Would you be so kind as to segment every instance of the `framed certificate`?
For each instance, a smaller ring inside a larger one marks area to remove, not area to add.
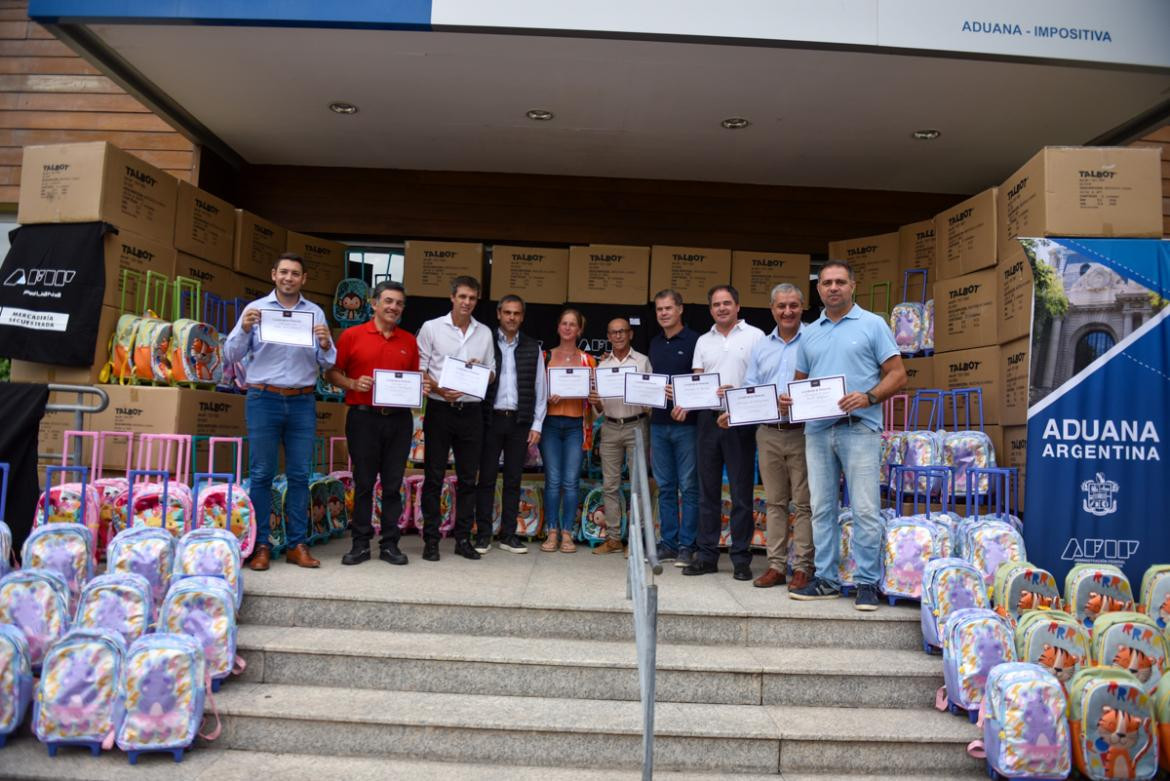
[[[725,399],[729,416],[728,425],[733,426],[749,425],[763,423],[773,423],[779,420],[779,407],[776,384],[768,384],[757,386],[734,388],[725,391]]]
[[[666,386],[670,379],[669,375],[661,374],[649,374],[632,372],[625,375],[624,402],[632,406],[645,406],[659,408],[666,408],[666,397],[665,392]]]
[[[674,405],[687,410],[708,409],[719,409],[723,407],[722,400],[718,397],[717,392],[720,385],[720,375],[716,373],[682,374],[672,376],[671,381]]]
[[[619,398],[624,396],[625,388],[624,374],[635,371],[636,367],[632,365],[627,365],[599,368],[595,369],[595,379],[598,395],[602,398]]]
[[[421,408],[423,399],[422,384],[422,372],[375,369],[373,373],[374,384],[373,391],[373,406],[413,408]]]
[[[569,368],[551,367],[548,371],[549,382],[548,391],[549,396],[557,396],[563,399],[576,398],[584,399],[588,398],[590,391],[590,382],[592,371],[589,367],[573,367]]]
[[[260,309],[259,338],[260,342],[312,348],[316,342],[313,332],[314,322],[313,312],[308,310]]]
[[[787,383],[788,395],[793,399],[788,418],[793,422],[799,422],[822,419],[839,418],[848,414],[839,408],[839,403],[846,394],[844,375],[835,375],[818,378],[811,378]]]
[[[439,387],[450,390],[457,391],[463,395],[470,396],[481,400],[485,397],[487,388],[491,375],[491,371],[486,365],[477,363],[470,363],[452,356],[447,356],[444,361],[439,380]]]

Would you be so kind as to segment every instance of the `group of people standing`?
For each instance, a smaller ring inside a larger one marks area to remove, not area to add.
[[[407,302],[402,284],[384,280],[372,290],[372,320],[345,330],[334,345],[320,309],[300,295],[305,269],[300,258],[286,252],[272,269],[274,292],[248,306],[225,344],[225,358],[236,362],[251,352],[246,410],[250,442],[250,492],[258,521],[258,545],[250,566],[258,571],[269,567],[268,519],[279,444],[284,443],[288,484],[288,561],[307,568],[320,566],[305,544],[308,470],[315,425],[312,393],[318,368],[347,395],[346,433],[355,486],[351,549],[341,563],[355,565],[371,558],[373,490],[378,476],[384,488],[380,559],[392,564],[408,563],[399,546],[400,491],[413,429],[410,409],[373,405],[374,369],[420,371],[427,400],[424,419],[423,560],[439,560],[440,493],[450,451],[454,454],[455,488],[454,554],[476,561],[491,549],[495,485],[502,469],[502,512],[497,544],[501,550],[524,555],[528,548],[516,532],[523,464],[530,446],[539,445],[545,470],[543,551],[572,553],[583,454],[592,446],[590,411],[605,415],[598,435],[608,539],[592,550],[599,555],[623,551],[620,520],[623,465],[632,464],[641,430],[657,485],[660,534],[656,555],[694,576],[718,572],[724,472],[732,503],[730,556],[735,580],[752,580],[753,491],[756,454],[767,503],[768,569],[753,581],[761,589],[786,584],[789,505],[795,507],[795,568],[787,589],[794,600],[838,597],[839,491],[843,476],[852,502],[858,609],[876,610],[881,530],[878,482],[882,401],[901,390],[907,378],[887,323],[853,302],[854,275],[847,263],[829,260],[819,273],[817,286],[825,309],[816,321],[802,325],[803,292],[791,284],[778,284],[770,295],[775,327],[768,334],[739,318],[739,294],[731,284],[712,287],[707,302],[714,326],[702,335],[683,325],[684,302],[677,290],[661,290],[653,300],[658,327],[647,356],[632,349],[633,329],[627,318],[611,319],[606,330],[611,349],[599,362],[579,348],[586,318],[577,309],[565,308],[557,322],[557,344],[548,351],[522,330],[526,303],[510,294],[497,301],[497,327],[493,330],[471,316],[482,292],[478,280],[462,275],[451,282],[451,312],[423,323],[415,337],[398,326]],[[595,370],[629,366],[636,372],[664,374],[719,373],[720,396],[730,387],[776,385],[781,421],[750,426],[730,426],[727,412],[676,408],[668,383],[666,408],[637,406],[591,391],[588,398],[562,398],[550,392],[547,368],[581,368]],[[840,402],[840,418],[790,422],[788,381],[843,374],[847,393]],[[254,333],[261,307],[312,311],[316,342],[313,349],[261,342]],[[439,386],[447,358],[486,365],[491,377],[483,399]]]

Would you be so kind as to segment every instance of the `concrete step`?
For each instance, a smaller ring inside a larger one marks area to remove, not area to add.
[[[239,650],[249,663],[243,680],[259,683],[328,686],[388,690],[588,699],[639,700],[635,650],[632,643],[538,638],[521,638],[247,625],[240,627]],[[929,708],[942,679],[941,660],[918,651],[774,648],[715,645],[702,646],[663,644],[657,648],[657,701],[742,705],[791,705],[861,707]]]
[[[598,700],[387,691],[232,682],[217,697],[225,728],[216,748],[298,753],[309,747],[316,753],[333,756],[376,755],[455,762],[566,767],[637,768],[641,760],[641,711],[638,703]],[[655,763],[662,770],[762,773],[863,773],[878,774],[970,772],[981,765],[967,756],[963,747],[979,733],[965,720],[942,713],[899,709],[721,705],[662,703],[656,707]]]

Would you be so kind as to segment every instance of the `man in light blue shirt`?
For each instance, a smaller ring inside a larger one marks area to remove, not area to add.
[[[248,305],[224,344],[225,360],[235,363],[251,356],[245,372],[248,386],[245,406],[249,440],[249,491],[257,523],[257,545],[250,566],[255,572],[268,569],[271,554],[270,539],[271,487],[278,465],[278,449],[283,441],[285,452],[288,562],[304,567],[318,567],[321,563],[310,555],[306,544],[309,500],[308,485],[316,427],[315,387],[319,369],[329,369],[336,361],[336,351],[322,309],[300,295],[305,280],[304,261],[294,253],[282,253],[271,271],[274,292]],[[261,309],[312,313],[313,346],[295,346],[262,340],[260,332]]]
[[[816,570],[816,578],[803,589],[790,589],[790,597],[801,600],[827,599],[839,597],[838,563],[840,539],[838,504],[840,477],[844,474],[851,501],[853,518],[852,550],[857,567],[855,608],[867,611],[876,610],[882,525],[879,503],[880,432],[882,424],[881,402],[905,387],[906,374],[888,322],[853,303],[855,280],[852,268],[843,261],[829,260],[820,271],[817,288],[825,307],[821,317],[802,331],[795,380],[844,375],[846,394],[837,405],[845,415],[838,418],[808,421],[805,425],[806,457],[808,467]],[[787,408],[791,400],[785,393],[781,398],[782,407]]]

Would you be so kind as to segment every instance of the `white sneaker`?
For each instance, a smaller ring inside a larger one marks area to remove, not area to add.
[[[478,553],[482,555],[486,555],[490,550],[490,541],[486,543],[482,543],[478,542],[473,543],[474,550]]]

